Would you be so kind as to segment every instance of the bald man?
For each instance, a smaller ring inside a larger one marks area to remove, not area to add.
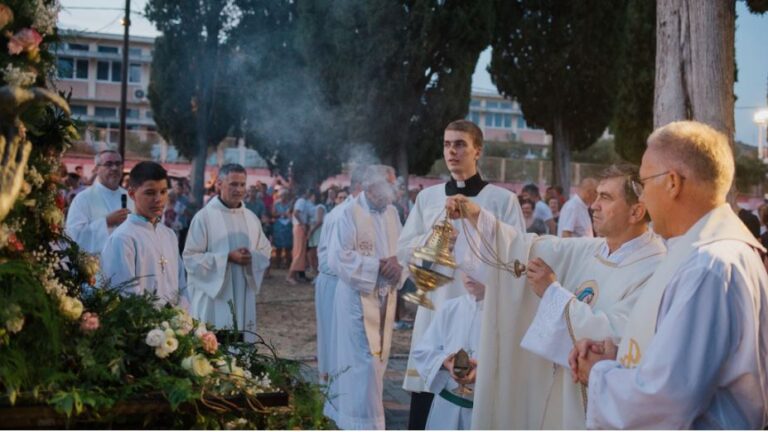
[[[768,400],[768,278],[757,251],[764,250],[725,201],[734,176],[734,159],[726,136],[701,123],[684,121],[671,123],[654,131],[650,137],[634,189],[651,216],[655,231],[668,241],[668,255],[649,280],[630,315],[620,346],[616,347],[611,341],[579,340],[568,361],[578,380],[588,384],[587,428],[594,429],[761,429],[767,424]]]
[[[594,237],[592,222],[589,212],[589,208],[595,200],[597,196],[597,186],[598,182],[594,178],[588,177],[581,180],[577,193],[566,202],[560,212],[558,224],[558,236],[563,237]]]

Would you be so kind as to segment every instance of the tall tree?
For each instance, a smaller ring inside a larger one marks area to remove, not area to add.
[[[653,129],[653,117],[655,65],[656,7],[654,1],[640,0],[628,0],[626,22],[621,58],[616,109],[612,126],[615,138],[615,147],[618,154],[627,161],[639,163],[646,146],[646,139]]]
[[[298,12],[302,37],[301,51],[321,87],[324,99],[337,113],[347,142],[371,144],[383,161],[397,167],[403,176],[411,170],[421,173],[426,172],[439,154],[442,132],[446,122],[466,116],[469,99],[472,73],[480,52],[488,44],[493,11],[484,4],[475,2],[421,0],[399,1],[374,0],[365,2],[343,2],[321,1],[303,4]]]
[[[733,88],[735,76],[735,2],[731,0],[719,0],[703,2],[687,0],[657,0],[657,33],[654,108],[654,126],[658,127],[673,121],[691,119],[706,123],[725,134],[733,146],[734,122],[734,97]]]
[[[238,16],[231,0],[197,0],[193,2],[180,2],[173,0],[149,0],[146,6],[145,14],[164,35],[159,39],[154,57],[149,96],[161,134],[179,148],[185,156],[193,156],[192,194],[198,204],[202,203],[205,165],[209,148],[217,145],[231,130],[236,121],[227,94],[228,90],[226,77],[219,76],[226,54],[223,50],[224,43]]]
[[[568,191],[571,181],[571,151],[583,149],[593,144],[608,125],[613,112],[616,92],[617,69],[625,7],[625,1],[593,0],[566,2],[554,0],[523,0],[515,2],[499,1],[497,7],[498,27],[494,38],[492,60],[489,69],[493,81],[503,95],[518,100],[527,121],[545,129],[553,135],[553,181]]]

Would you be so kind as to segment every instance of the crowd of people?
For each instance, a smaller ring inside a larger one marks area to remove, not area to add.
[[[537,185],[525,185],[519,194],[484,180],[477,168],[483,146],[482,131],[472,122],[457,119],[445,128],[443,156],[452,176],[448,181],[408,194],[391,166],[362,165],[352,168],[349,187],[298,190],[283,180],[248,186],[247,171],[238,164],[222,165],[200,210],[195,213],[187,182],[175,181],[171,190],[167,171],[155,162],[140,162],[132,168],[123,188],[123,160],[114,150],[96,155],[96,181],[87,188],[73,180],[65,232],[85,250],[101,256],[102,275],[126,293],[154,293],[159,303],[187,309],[195,317],[247,342],[256,340],[256,298],[270,267],[287,268],[286,284],[314,282],[319,380],[329,387],[324,413],[343,429],[384,429],[383,382],[404,288],[413,285],[408,266],[449,281],[429,294],[417,310],[403,388],[411,393],[409,429],[758,428],[768,426],[768,281],[759,223],[768,221],[768,210],[761,208],[757,228],[753,214],[739,209],[730,191],[734,176],[734,158],[725,136],[700,122],[674,122],[652,133],[641,166],[613,165],[596,178],[583,178],[568,200],[557,186],[546,190],[543,198]],[[453,220],[451,241],[456,269],[421,251],[443,214]]]

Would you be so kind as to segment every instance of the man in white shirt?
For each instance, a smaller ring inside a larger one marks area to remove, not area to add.
[[[133,206],[132,200],[128,200],[128,192],[120,186],[123,173],[123,162],[121,156],[115,150],[103,150],[95,156],[97,180],[94,184],[76,195],[72,201],[67,216],[65,230],[66,234],[88,253],[95,254],[101,253],[108,237],[114,229],[125,221]]]
[[[554,220],[554,216],[551,210],[547,204],[541,200],[539,187],[534,184],[526,184],[521,191],[521,198],[531,200],[534,204],[533,219],[539,219],[545,223],[547,227],[548,233],[554,235],[557,229],[557,226]]]
[[[597,182],[594,178],[586,177],[580,182],[577,193],[566,202],[560,212],[557,233],[559,237],[594,237],[592,222],[589,212],[589,208],[596,198],[597,194],[596,192]]]
[[[630,315],[621,343],[617,348],[612,341],[581,340],[570,355],[569,361],[579,380],[589,385],[587,419],[587,428],[604,429],[759,429],[768,425],[768,279],[757,251],[764,250],[725,201],[734,176],[734,159],[727,137],[703,123],[680,120],[659,128],[649,137],[635,189],[651,215],[655,231],[667,240],[668,255],[651,278]]]

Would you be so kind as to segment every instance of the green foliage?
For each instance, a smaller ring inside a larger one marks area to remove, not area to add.
[[[759,14],[763,14],[768,11],[768,0],[746,0],[749,9],[752,13]]]
[[[735,158],[735,179],[737,190],[742,191],[747,191],[753,186],[761,185],[766,183],[766,175],[768,175],[768,166],[754,155],[740,154]]]
[[[607,165],[622,162],[622,158],[616,151],[616,144],[614,140],[610,139],[600,139],[591,146],[583,150],[573,153],[573,161],[577,162],[597,164]]]
[[[518,100],[528,123],[545,129],[553,134],[553,152],[554,182],[567,189],[570,183],[570,152],[588,147],[599,137],[608,125],[613,113],[618,75],[616,66],[620,50],[622,26],[625,15],[625,1],[597,0],[566,2],[551,0],[524,0],[516,2],[497,1],[497,26],[494,38],[492,61],[488,69],[501,94]]]
[[[646,140],[653,129],[653,112],[655,77],[655,61],[656,29],[655,2],[643,0],[628,0],[626,23],[620,66],[621,77],[618,82],[618,92],[613,124],[617,152],[626,160],[639,164],[646,146]]]

